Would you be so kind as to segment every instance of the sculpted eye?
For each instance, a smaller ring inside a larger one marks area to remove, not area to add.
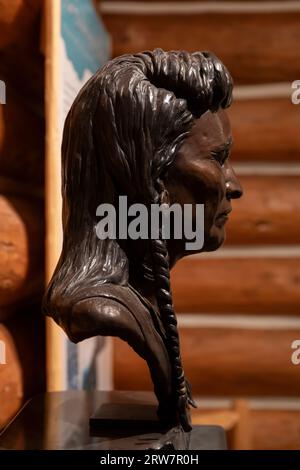
[[[211,155],[215,161],[216,160],[222,167],[225,163],[225,162],[229,155],[228,151],[224,151],[225,150],[221,151],[213,151],[212,150]]]
[[[211,151],[211,157],[216,161],[222,166],[225,164],[227,158],[229,157],[233,142],[231,137],[225,144]]]

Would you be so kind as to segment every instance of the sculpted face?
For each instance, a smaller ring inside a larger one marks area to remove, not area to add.
[[[230,124],[227,114],[223,109],[215,113],[207,112],[196,121],[189,136],[185,141],[179,151],[174,162],[169,171],[166,183],[166,188],[169,194],[170,204],[176,203],[183,204],[204,204],[204,245],[201,251],[212,251],[217,249],[223,242],[225,238],[225,225],[232,209],[231,200],[242,197],[242,189],[230,163],[229,158],[232,141]],[[185,251],[184,240],[169,240],[168,247],[172,263],[184,255],[193,253],[191,251]]]

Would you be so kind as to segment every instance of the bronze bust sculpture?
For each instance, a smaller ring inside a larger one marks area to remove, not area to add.
[[[177,260],[192,252],[185,249],[185,240],[165,240],[161,233],[158,239],[99,239],[96,234],[97,217],[96,210],[101,202],[115,205],[119,195],[127,195],[129,205],[138,202],[147,206],[163,202],[167,204],[204,204],[204,244],[200,251],[216,250],[224,241],[224,226],[231,208],[231,199],[241,197],[242,190],[228,159],[232,141],[229,121],[224,109],[231,105],[232,79],[224,66],[212,53],[188,53],[184,51],[165,52],[158,49],[153,51],[121,56],[109,62],[92,77],[80,92],[71,108],[65,123],[62,148],[62,181],[64,241],[61,256],[44,298],[44,311],[62,327],[72,341],[77,342],[95,335],[117,336],[126,341],[148,364],[159,405],[158,416],[169,427],[181,425],[184,431],[190,431],[189,405],[193,405],[190,387],[184,375],[181,359],[176,317],[173,305],[169,272]]]

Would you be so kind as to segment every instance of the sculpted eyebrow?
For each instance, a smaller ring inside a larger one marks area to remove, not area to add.
[[[219,147],[217,147],[214,151],[214,152],[221,153],[226,152],[228,153],[233,143],[233,139],[231,138],[224,144]]]

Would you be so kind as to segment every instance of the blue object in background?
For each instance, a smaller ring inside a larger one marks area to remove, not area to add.
[[[61,101],[60,105],[61,113],[61,127],[74,99],[88,78],[110,59],[110,39],[94,7],[92,0],[61,0]],[[97,369],[97,357],[104,345],[105,339],[95,337],[76,345],[65,339],[66,343],[64,364],[67,389],[96,389],[98,374],[102,372]]]
[[[110,53],[110,44],[109,37],[95,10],[92,0],[62,0],[62,36],[66,45],[67,53],[78,75],[79,79],[83,79],[84,70],[86,69],[93,73],[108,60]]]

